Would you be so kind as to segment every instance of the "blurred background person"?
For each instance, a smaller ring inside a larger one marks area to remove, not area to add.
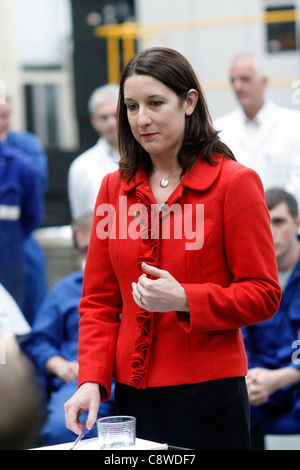
[[[72,219],[76,219],[81,215],[89,211],[93,211],[96,200],[102,179],[107,173],[115,171],[118,167],[119,158],[117,133],[116,126],[116,115],[119,87],[114,84],[109,84],[96,89],[91,96],[88,105],[90,115],[91,123],[94,128],[100,136],[95,146],[86,151],[75,159],[70,166],[68,176],[68,194]]]
[[[0,364],[0,450],[20,450],[37,446],[39,442],[41,425],[40,406],[40,394],[31,368],[26,359],[20,351],[15,349],[15,345],[14,340],[11,335],[7,334],[2,337],[1,342],[5,347],[6,353],[6,364]]]
[[[43,431],[43,440],[45,445],[52,445],[72,441],[75,434],[66,428],[64,413],[64,403],[77,389],[78,364],[77,360],[78,348],[78,328],[79,318],[78,307],[82,292],[83,269],[89,243],[91,227],[93,219],[93,213],[87,213],[78,218],[72,225],[75,245],[82,255],[82,269],[66,276],[62,279],[50,290],[38,312],[32,327],[32,332],[23,345],[24,350],[35,365],[42,387],[45,388],[47,404],[47,414],[46,421]],[[111,399],[102,406],[99,411],[99,417],[115,414],[114,396],[113,393]],[[89,437],[95,437],[97,433],[96,427],[89,433]]]
[[[300,243],[298,232],[300,225],[300,220],[297,202],[293,195],[280,188],[273,188],[266,191],[266,202],[270,212],[271,226],[274,242],[279,275],[279,280],[282,291],[282,298],[276,315],[267,321],[249,326],[243,329],[243,334],[247,353],[249,370],[246,381],[251,407],[251,431],[255,436],[270,434],[300,434],[300,364],[299,355],[293,345],[294,341],[299,340],[300,324]]]
[[[30,334],[30,326],[13,298],[4,287],[0,283],[0,450],[13,450],[22,449],[35,446],[39,444],[42,422],[42,418],[40,413],[41,403],[41,399],[31,366],[22,353],[19,344],[26,335]]]
[[[27,239],[36,228],[40,225],[41,220],[40,199],[35,179],[32,170],[26,162],[22,153],[4,142],[0,141],[0,250],[0,281],[13,297],[18,304],[24,314],[26,291],[26,260],[24,246]]]
[[[18,132],[14,131],[11,127],[12,123],[13,103],[10,97],[6,96],[6,103],[0,103],[0,140],[21,151],[25,156],[32,169],[34,172],[41,196],[42,197],[48,186],[48,159],[40,139],[34,134],[28,131]]]
[[[215,120],[214,127],[220,131],[220,137],[230,148],[239,162],[255,170],[260,175],[265,189],[276,186],[281,187],[292,193],[300,204],[300,113],[294,110],[281,107],[266,97],[268,85],[268,79],[258,58],[250,54],[242,54],[233,60],[230,69],[230,78],[235,95],[239,104],[239,108]]]
[[[21,152],[25,160],[32,170],[36,183],[39,199],[40,197],[40,226],[44,219],[44,199],[46,190],[48,186],[48,161],[47,156],[40,140],[36,135],[28,131],[22,132],[17,132],[11,129],[11,125],[13,108],[13,104],[10,98],[6,96],[6,102],[0,105],[0,140],[6,143],[11,147]],[[47,289],[46,268],[46,258],[42,249],[33,236],[34,235],[30,235],[25,239],[24,248],[26,264],[26,284],[23,311],[30,324],[32,323],[35,314],[43,299],[46,294]]]

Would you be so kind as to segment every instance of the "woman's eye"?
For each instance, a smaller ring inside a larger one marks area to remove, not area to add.
[[[150,104],[155,107],[157,107],[161,105],[163,103],[160,101],[152,101]]]
[[[133,111],[136,109],[136,105],[134,104],[128,104],[127,107],[128,110]]]

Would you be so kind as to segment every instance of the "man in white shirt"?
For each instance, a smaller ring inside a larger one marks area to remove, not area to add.
[[[98,142],[90,149],[86,151],[75,159],[70,166],[68,176],[68,195],[72,219],[74,220],[86,213],[94,210],[95,203],[102,179],[105,175],[118,169],[119,156],[118,147],[118,140],[116,128],[116,114],[119,89],[118,85],[112,84],[108,84],[95,90],[90,98],[88,106],[92,125],[100,136]]]
[[[280,187],[292,193],[300,204],[300,113],[294,110],[281,107],[265,98],[268,81],[267,77],[262,73],[258,60],[250,54],[243,54],[234,60],[230,69],[230,77],[235,95],[241,107],[238,109],[215,120],[214,127],[220,131],[220,139],[230,147],[238,161],[255,170],[261,178],[265,189],[275,186]]]

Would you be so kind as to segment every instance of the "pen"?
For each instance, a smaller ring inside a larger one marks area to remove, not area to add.
[[[84,438],[89,431],[85,426],[82,431],[78,436],[72,446],[69,450],[73,450],[78,443],[79,443],[82,438]]]

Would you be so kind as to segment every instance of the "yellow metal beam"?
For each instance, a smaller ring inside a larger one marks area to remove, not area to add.
[[[105,25],[95,28],[94,34],[99,37],[105,37],[107,40],[109,80],[114,82],[119,80],[120,74],[120,65],[118,40],[122,40],[123,48],[124,63],[127,63],[135,53],[135,40],[139,38],[148,37],[154,34],[161,33],[165,33],[168,31],[185,30],[230,26],[245,25],[261,23],[280,23],[300,20],[300,9],[290,10],[267,12],[244,16],[245,15],[204,18],[188,20],[182,20],[166,22],[159,22],[152,24],[142,24],[130,22],[114,25]]]
[[[263,12],[258,14],[231,16],[204,18],[188,20],[182,20],[166,22],[158,22],[151,24],[142,24],[129,22],[115,25],[105,25],[95,28],[95,35],[103,37],[136,38],[154,33],[179,30],[196,29],[207,27],[215,27],[241,25],[260,23],[279,23],[292,21],[296,21],[300,19],[300,11],[295,9],[296,10],[286,10],[270,12]]]
[[[107,45],[108,67],[108,79],[109,83],[118,83],[120,78],[120,71],[119,48],[119,41],[118,37],[111,37],[107,38]]]
[[[124,65],[128,63],[129,61],[134,55],[136,51],[135,50],[135,39],[133,38],[123,38],[123,59]]]

